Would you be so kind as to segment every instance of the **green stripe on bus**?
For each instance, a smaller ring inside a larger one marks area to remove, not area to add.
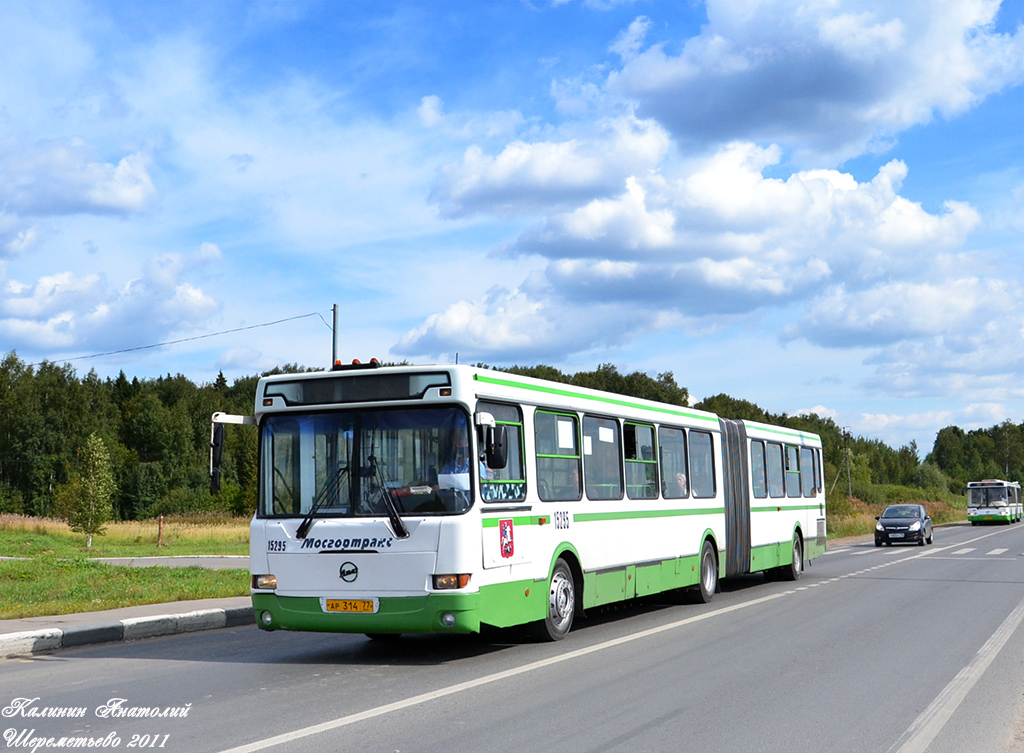
[[[640,519],[717,514],[724,513],[724,507],[716,507],[714,508],[680,509],[666,510],[642,510],[601,513],[574,513],[573,522],[593,522],[617,520]]]
[[[754,507],[749,508],[751,512],[775,512],[779,511],[786,512],[816,510],[820,509],[820,504],[810,504],[806,505],[796,505],[792,506],[784,505],[762,506]]]
[[[585,394],[568,389],[548,387],[540,385],[525,384],[506,379],[500,379],[484,375],[476,374],[474,380],[496,385],[515,388],[565,397],[601,402],[622,407],[657,412],[697,420],[712,422],[717,424],[718,418],[679,410],[653,407],[625,400]]]
[[[546,524],[550,522],[551,517],[549,516],[512,516],[512,521],[515,526],[535,525],[540,525],[540,519],[544,518]],[[500,521],[509,519],[508,515],[503,517],[482,518],[482,527],[486,529],[498,527]],[[484,512],[490,512],[485,510]]]

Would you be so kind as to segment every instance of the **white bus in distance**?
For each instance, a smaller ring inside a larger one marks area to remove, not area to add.
[[[988,479],[969,483],[962,491],[968,496],[968,519],[972,525],[993,522],[1008,524],[1021,521],[1024,516],[1024,506],[1021,495],[1021,486],[1019,482],[1012,482],[996,479]]]
[[[730,421],[704,411],[461,365],[384,367],[342,366],[328,372],[267,376],[258,381],[254,417],[214,414],[213,456],[219,457],[224,423],[256,423],[259,433],[259,493],[250,534],[251,596],[258,624],[262,629],[359,632],[375,637],[405,633],[474,633],[486,626],[530,625],[541,639],[560,640],[583,610],[662,592],[686,589],[696,601],[711,601],[721,578],[763,571],[768,578],[798,579],[807,561],[825,553],[825,503],[820,437],[809,433],[747,421]]]

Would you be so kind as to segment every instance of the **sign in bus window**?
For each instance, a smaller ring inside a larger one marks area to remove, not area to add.
[[[491,414],[498,425],[504,426],[507,433],[507,445],[508,453],[506,466],[501,469],[493,469],[481,462],[480,486],[481,499],[486,502],[498,502],[521,501],[526,497],[526,483],[523,459],[523,427],[521,414],[517,406],[485,402],[481,401],[478,405],[478,411]]]
[[[715,484],[712,434],[705,432],[691,431],[689,435],[689,454],[691,487],[694,498],[711,498],[715,496]]]
[[[562,501],[577,500],[581,498],[580,468],[580,456],[577,440],[578,418],[574,415],[553,413],[548,411],[537,410],[534,417],[538,491],[541,501]]]
[[[618,420],[587,415],[583,419],[584,453],[584,471],[586,483],[586,492],[588,499],[605,500],[622,498],[622,477],[620,465],[621,452],[619,440],[619,427]]]

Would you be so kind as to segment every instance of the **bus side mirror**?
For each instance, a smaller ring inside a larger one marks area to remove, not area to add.
[[[210,455],[210,489],[212,494],[219,493],[221,486],[221,468],[220,468],[224,444],[225,428],[223,424],[217,423],[213,423],[211,430]]]
[[[504,469],[508,461],[508,438],[507,427],[501,424],[493,426],[487,427],[486,434],[486,463],[489,468],[497,470]]]

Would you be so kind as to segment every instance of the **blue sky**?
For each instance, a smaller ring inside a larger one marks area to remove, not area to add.
[[[819,412],[858,434],[929,451],[939,428],[952,424],[975,429],[1024,416],[1024,0],[829,0],[437,2],[5,2],[0,3],[0,349],[33,364],[47,358],[104,376],[182,373],[198,382],[253,374],[286,362],[325,367],[331,358],[330,309],[340,304],[342,357],[439,362],[548,363],[572,372],[612,361],[623,371],[672,372],[695,399],[723,392],[779,413]],[[96,358],[86,356],[176,340],[186,342]]]

